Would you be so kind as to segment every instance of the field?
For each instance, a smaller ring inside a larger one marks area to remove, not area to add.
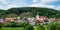
[[[8,27],[4,27],[0,29],[1,30],[24,30],[23,27],[18,27],[14,28]]]

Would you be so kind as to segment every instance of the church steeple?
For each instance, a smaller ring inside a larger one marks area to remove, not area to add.
[[[37,11],[36,20],[39,20],[40,19],[38,13]]]

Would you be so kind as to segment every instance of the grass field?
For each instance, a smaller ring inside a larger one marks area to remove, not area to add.
[[[24,30],[24,28],[22,27],[13,28],[9,27],[4,27],[0,29],[1,30]]]

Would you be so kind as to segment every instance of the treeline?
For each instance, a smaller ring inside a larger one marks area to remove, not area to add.
[[[30,13],[26,15],[34,14],[31,16],[36,16],[38,14],[41,16],[45,16],[49,18],[51,18],[49,17],[55,18],[53,17],[58,18],[60,17],[60,11],[52,9],[46,8],[33,7],[23,7],[21,8],[11,8],[7,10],[0,10],[0,17],[7,17],[9,15],[10,16],[11,15],[12,16],[11,14],[15,14],[13,16],[15,15],[15,16],[18,15],[16,16],[21,16],[21,13],[23,16],[23,13],[28,13],[28,12]]]

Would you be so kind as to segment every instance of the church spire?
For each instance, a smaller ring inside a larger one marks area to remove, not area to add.
[[[39,20],[39,16],[37,11],[36,20]]]

